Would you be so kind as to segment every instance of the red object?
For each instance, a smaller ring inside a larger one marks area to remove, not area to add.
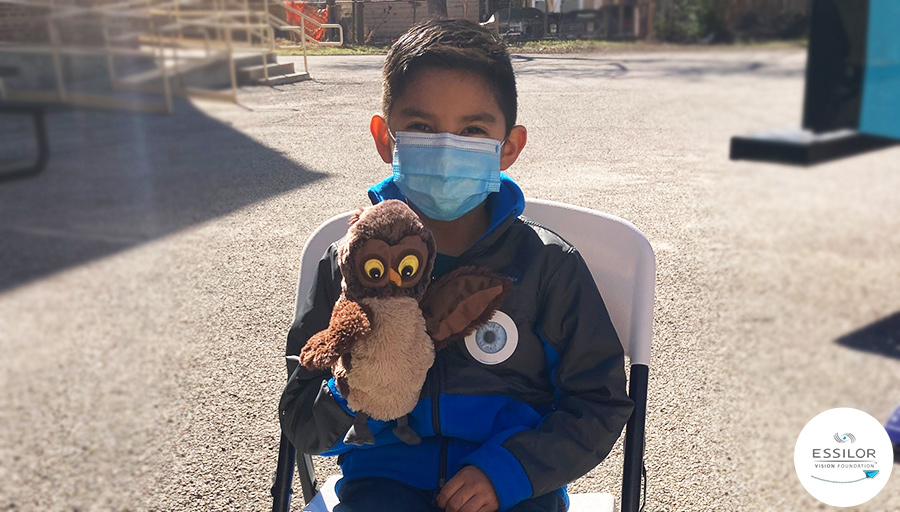
[[[314,7],[307,2],[299,1],[285,1],[285,5],[303,13],[308,17],[322,24],[327,23],[328,17],[328,7],[321,9]],[[318,41],[323,41],[325,36],[325,29],[319,27],[312,23],[307,22],[305,26],[305,31],[308,36]],[[298,27],[302,26],[301,18],[298,14],[286,9],[285,12],[286,16],[286,20],[289,25]],[[291,31],[291,38],[294,39],[295,33]]]

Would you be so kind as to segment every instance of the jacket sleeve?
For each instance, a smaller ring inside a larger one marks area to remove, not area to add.
[[[572,250],[564,255],[547,277],[540,297],[541,309],[537,327],[539,335],[546,346],[548,368],[555,393],[552,411],[533,429],[516,429],[500,433],[466,458],[463,463],[478,466],[492,480],[503,510],[519,501],[555,490],[584,475],[605,459],[620,435],[632,412],[633,404],[627,393],[623,349],[590,272],[580,254]]]
[[[279,413],[282,430],[298,451],[310,454],[320,454],[336,446],[352,425],[354,416],[332,396],[332,388],[328,384],[331,376],[329,371],[311,371],[293,361],[288,361],[289,379],[281,397]],[[327,328],[333,307],[340,294],[341,275],[337,263],[337,249],[333,244],[319,262],[314,285],[300,308],[288,333],[286,355],[298,355],[308,339],[318,332]]]

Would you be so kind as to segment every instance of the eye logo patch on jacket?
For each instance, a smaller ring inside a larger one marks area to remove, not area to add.
[[[515,352],[518,342],[518,331],[514,321],[506,314],[498,310],[492,317],[490,321],[475,332],[465,338],[466,347],[471,356],[480,363],[488,365],[494,365],[506,361]]]

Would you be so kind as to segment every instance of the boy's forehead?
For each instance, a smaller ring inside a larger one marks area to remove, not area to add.
[[[394,102],[391,115],[409,117],[451,117],[462,121],[503,122],[503,115],[496,96],[496,88],[485,78],[474,72],[457,69],[426,68],[417,72]]]

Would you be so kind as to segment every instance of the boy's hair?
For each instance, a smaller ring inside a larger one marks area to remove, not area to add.
[[[400,97],[417,72],[428,67],[465,70],[479,74],[492,85],[494,96],[505,118],[507,135],[515,124],[517,107],[517,96],[514,72],[505,44],[489,30],[473,22],[462,19],[433,19],[415,25],[392,45],[387,55],[383,70],[383,113],[389,117],[395,99]]]

